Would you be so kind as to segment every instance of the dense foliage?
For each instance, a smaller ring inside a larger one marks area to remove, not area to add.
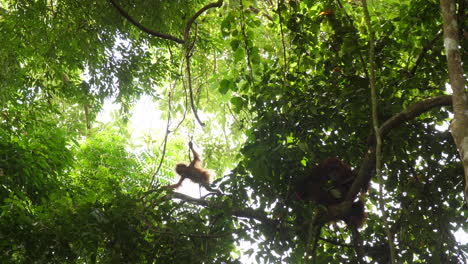
[[[313,234],[317,217],[326,209],[316,203],[299,200],[295,194],[296,183],[312,166],[329,157],[339,157],[355,168],[360,168],[373,141],[369,79],[369,34],[364,19],[362,2],[354,0],[290,0],[174,1],[110,0],[106,1],[44,0],[32,1],[0,0],[0,204],[0,263],[382,263],[388,263],[390,258],[387,230],[392,235],[398,263],[467,263],[468,241],[459,237],[468,232],[467,208],[463,200],[464,177],[457,150],[447,126],[451,112],[450,100],[446,100],[448,79],[439,3],[435,0],[368,0],[375,40],[375,59],[379,123],[388,125],[384,134],[382,179],[374,177],[365,201],[369,218],[358,235],[340,221],[320,225],[318,233]],[[191,139],[204,149],[205,166],[216,174],[215,185],[225,194],[194,197],[168,190],[163,186],[178,179],[173,170],[175,163],[188,160],[187,142]],[[132,137],[131,112],[141,97],[152,98],[161,117],[160,125],[144,136]],[[464,0],[456,0],[456,9],[466,73],[466,13]],[[109,99],[119,106],[112,121],[103,124],[96,118]],[[443,99],[419,111],[413,111],[416,105],[427,105],[434,96]],[[385,215],[379,207],[379,198],[385,203]]]

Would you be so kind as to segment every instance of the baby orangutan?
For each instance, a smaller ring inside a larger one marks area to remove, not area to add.
[[[219,192],[219,190],[213,190],[209,185],[211,181],[212,176],[210,171],[204,169],[201,165],[202,162],[199,154],[194,150],[192,142],[189,142],[189,146],[193,154],[193,159],[189,165],[185,163],[180,163],[176,165],[176,173],[181,176],[180,180],[175,184],[168,186],[168,188],[175,189],[181,186],[182,182],[187,178],[191,180],[192,182],[197,183],[205,187],[207,190],[212,191]]]

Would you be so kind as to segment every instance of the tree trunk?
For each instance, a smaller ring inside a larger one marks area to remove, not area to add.
[[[465,181],[465,198],[468,203],[468,109],[467,94],[465,88],[459,48],[458,27],[455,12],[455,1],[451,0],[440,0],[440,4],[443,18],[444,38],[444,42],[448,63],[448,70],[451,87],[453,91],[452,102],[453,102],[454,118],[451,124],[451,132],[454,139],[464,167]]]

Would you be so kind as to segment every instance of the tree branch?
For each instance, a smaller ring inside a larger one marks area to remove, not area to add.
[[[245,208],[234,208],[230,210],[232,215],[238,217],[253,219],[263,223],[275,226],[277,225],[277,221],[269,218],[265,212],[257,209]],[[169,194],[167,198],[173,198],[182,200],[189,203],[201,206],[214,208],[219,209],[226,208],[225,204],[216,203],[209,200],[195,198],[178,192],[174,192],[171,194]]]
[[[418,102],[409,107],[405,110],[395,115],[386,121],[380,128],[380,133],[382,136],[382,140],[393,129],[414,118],[434,108],[445,106],[450,106],[453,98],[449,95],[439,96],[440,97],[431,98]],[[369,147],[367,152],[364,157],[359,170],[358,175],[348,193],[345,199],[349,201],[353,200],[361,189],[367,190],[367,185],[371,178],[375,167],[375,141],[371,140],[369,143]]]
[[[189,203],[206,207],[213,205],[211,204],[213,203],[208,200],[195,198],[178,192],[173,192],[166,197],[169,198],[179,199]]]
[[[158,32],[146,27],[139,22],[131,16],[118,4],[116,0],[109,0],[114,7],[118,10],[118,12],[134,25],[143,31],[151,35],[164,39],[170,40],[180,44],[188,44],[186,54],[186,67],[188,78],[191,106],[194,113],[195,117],[201,126],[204,127],[205,125],[200,119],[194,105],[193,98],[191,81],[190,62],[191,51],[193,48],[194,42],[191,46],[189,43],[190,31],[193,24],[198,17],[210,8],[221,7],[223,3],[223,0],[219,0],[216,2],[208,4],[203,7],[198,11],[187,21],[184,32],[184,38],[183,40],[171,35]]]
[[[205,123],[201,121],[201,120],[198,115],[197,108],[196,110],[194,100],[193,93],[191,76],[190,59],[191,55],[189,54],[190,52],[190,50],[188,50],[186,56],[186,68],[188,83],[188,85],[190,100],[191,107],[195,117],[198,123],[203,127],[205,126]]]
[[[184,32],[184,41],[187,42],[189,37],[189,32],[190,34],[191,27],[194,22],[202,13],[211,8],[217,7],[221,7],[223,3],[223,0],[218,0],[217,2],[211,3],[203,7],[190,18],[186,25]]]
[[[163,145],[163,149],[160,161],[157,169],[155,173],[154,173],[150,182],[149,189],[152,187],[156,176],[159,172],[162,166],[163,162],[165,158],[166,151],[168,138],[170,131],[171,116],[172,108],[172,91],[168,91],[168,115],[164,140]],[[174,88],[176,84],[176,80],[174,83]]]
[[[146,27],[139,22],[127,13],[116,1],[117,0],[109,0],[113,6],[117,9],[119,13],[123,16],[130,22],[138,28],[147,33],[154,36],[164,39],[173,41],[180,44],[184,44],[186,42],[185,41],[174,36],[167,34],[160,33]]]
[[[422,60],[430,49],[433,47],[436,42],[442,35],[442,31],[439,31],[432,40],[424,45],[424,46],[416,61],[414,66],[413,67],[409,72],[410,76],[414,76],[417,70],[417,69],[422,61]]]
[[[411,120],[420,115],[434,108],[439,107],[446,106],[450,106],[452,102],[452,97],[449,95],[444,95],[436,97],[427,99],[416,103],[409,107],[405,110],[395,115],[387,120],[383,124],[380,128],[380,132],[382,135],[382,137],[386,136],[392,129],[397,127],[407,121]]]
[[[273,22],[273,17],[266,13],[267,12],[262,11],[259,9],[252,6],[249,6],[248,10],[252,11],[253,12],[258,15],[259,14],[263,15],[265,17],[270,21]]]

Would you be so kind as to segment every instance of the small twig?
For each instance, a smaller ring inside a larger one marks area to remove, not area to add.
[[[229,102],[227,105],[226,103],[227,109],[228,107],[229,112],[233,118],[235,122],[239,123],[239,121],[235,115],[234,114],[231,108]]]
[[[333,245],[344,247],[348,247],[351,248],[355,246],[349,244],[345,244],[340,242],[329,239],[324,238],[319,236],[319,239]]]

